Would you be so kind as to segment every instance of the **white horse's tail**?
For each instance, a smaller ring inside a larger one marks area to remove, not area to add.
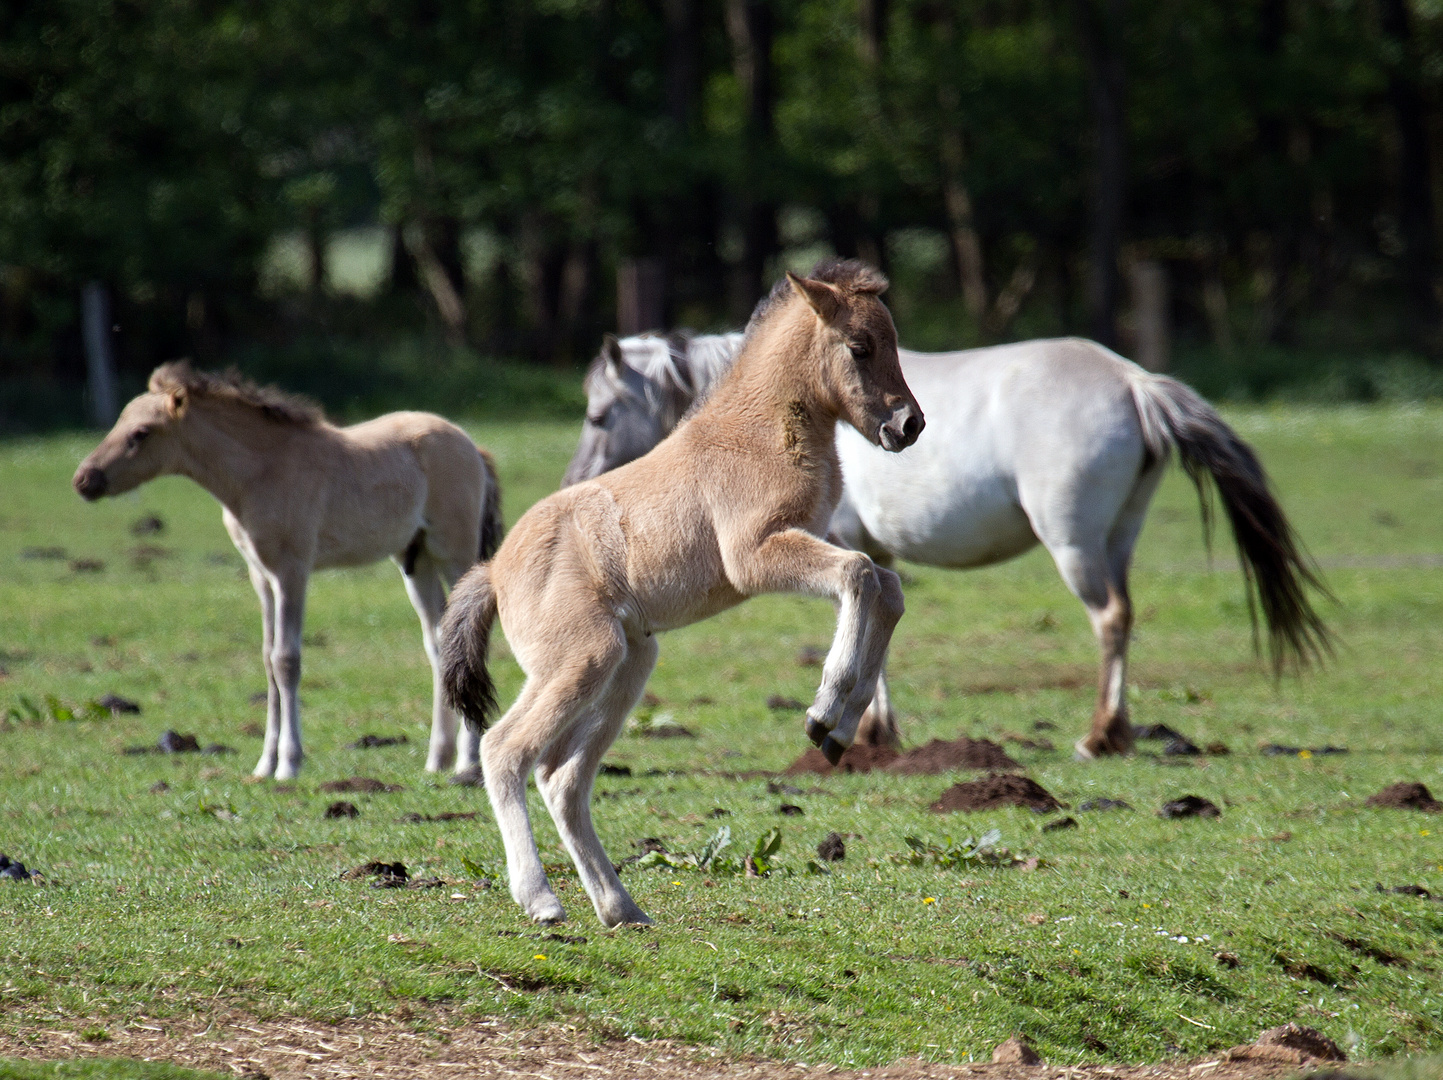
[[[1269,654],[1276,672],[1287,666],[1300,667],[1331,653],[1331,634],[1309,601],[1308,586],[1332,598],[1316,567],[1304,553],[1283,510],[1270,490],[1265,472],[1255,453],[1199,394],[1173,378],[1137,371],[1130,382],[1147,450],[1161,461],[1175,448],[1182,465],[1198,491],[1205,535],[1210,543],[1212,520],[1211,494],[1206,477],[1216,485],[1238,549],[1256,646],[1258,642],[1257,610],[1260,605],[1269,636]]]
[[[484,731],[496,708],[496,694],[488,663],[489,638],[498,610],[496,593],[491,581],[489,563],[479,563],[461,578],[450,595],[440,629],[440,646],[443,688],[448,704],[462,714],[469,728],[476,732]]]

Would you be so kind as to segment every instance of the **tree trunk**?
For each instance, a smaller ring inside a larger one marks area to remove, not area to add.
[[[1134,346],[1132,359],[1147,370],[1154,372],[1166,372],[1170,363],[1170,327],[1167,271],[1164,263],[1156,259],[1138,259],[1131,264],[1129,274],[1132,298]]]
[[[964,154],[961,134],[950,128],[943,133],[940,149],[944,175],[943,196],[959,282],[966,310],[980,328],[987,314],[988,298],[981,241],[974,224],[971,199],[962,177]]]
[[[417,225],[407,231],[407,246],[414,259],[422,280],[432,297],[443,325],[447,342],[454,347],[465,345],[467,316],[463,299],[433,246],[431,238],[423,226]]]
[[[1121,294],[1118,254],[1122,235],[1126,188],[1126,138],[1125,71],[1123,49],[1124,0],[1074,0],[1079,32],[1087,61],[1090,105],[1094,124],[1094,171],[1090,213],[1088,301],[1092,337],[1111,348],[1117,344],[1117,315]]]
[[[1397,60],[1389,67],[1388,96],[1397,129],[1400,150],[1397,196],[1404,276],[1418,315],[1430,324],[1440,308],[1435,289],[1436,247],[1426,109],[1416,70],[1416,50],[1405,0],[1380,0],[1381,28],[1396,48]]]
[[[746,152],[742,221],[744,251],[740,268],[741,288],[748,308],[766,292],[767,263],[778,250],[777,207],[768,194],[770,187],[765,163],[774,152],[774,110],[772,64],[774,22],[769,0],[726,0],[726,21],[733,48],[734,71],[747,99]]]
[[[112,318],[108,287],[98,281],[90,281],[83,286],[81,299],[82,331],[87,364],[89,403],[92,418],[97,427],[110,428],[119,414],[115,364],[112,346]]]
[[[666,267],[664,259],[653,257],[622,260],[617,266],[617,330],[622,337],[650,331],[665,331],[665,301]]]

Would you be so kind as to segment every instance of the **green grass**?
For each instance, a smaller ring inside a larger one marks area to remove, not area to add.
[[[0,1080],[222,1080],[223,1074],[182,1068],[162,1063],[111,1058],[97,1058],[68,1061],[50,1062],[0,1059]]]
[[[320,1019],[439,1006],[527,1021],[561,1018],[607,1034],[664,1035],[778,1057],[866,1065],[913,1053],[936,1061],[977,1059],[1014,1031],[1028,1033],[1048,1061],[1148,1061],[1230,1047],[1288,1019],[1318,1027],[1363,1058],[1443,1050],[1443,904],[1374,889],[1412,883],[1443,894],[1443,818],[1363,808],[1366,796],[1395,780],[1419,780],[1443,793],[1443,730],[1437,724],[1443,597],[1443,552],[1443,410],[1399,407],[1233,410],[1228,417],[1257,448],[1340,601],[1326,609],[1342,647],[1327,671],[1276,684],[1254,659],[1234,557],[1220,538],[1210,571],[1189,487],[1174,474],[1160,491],[1139,548],[1133,589],[1139,612],[1130,691],[1137,722],[1164,722],[1234,753],[1196,763],[1146,758],[1078,765],[1066,751],[1089,717],[1096,652],[1085,617],[1041,552],[969,575],[913,566],[890,669],[907,739],[1047,731],[1058,750],[1013,750],[1035,779],[1072,806],[1080,828],[1043,834],[1039,816],[1019,810],[944,818],[925,809],[955,777],[854,776],[802,782],[805,817],[782,817],[758,770],[779,770],[806,746],[798,714],[768,711],[769,694],[810,699],[818,671],[796,664],[798,650],[831,639],[828,604],[768,597],[666,638],[651,690],[696,740],[622,737],[609,757],[636,775],[602,778],[594,811],[613,859],[643,836],[694,851],[724,822],[740,846],[778,825],[785,871],[763,880],[629,869],[624,880],[659,925],[649,932],[600,930],[538,799],[531,803],[539,841],[573,918],[557,938],[527,924],[503,888],[472,888],[461,858],[500,867],[503,853],[482,794],[423,774],[430,683],[416,623],[393,566],[320,574],[311,587],[302,696],[307,766],[293,790],[243,783],[260,747],[241,730],[261,721],[258,608],[209,495],[178,479],[88,507],[66,485],[92,438],[68,436],[0,443],[0,712],[51,696],[71,708],[111,691],[142,703],[143,714],[96,721],[11,720],[0,734],[0,849],[47,874],[45,889],[0,881],[0,1025],[76,1025],[230,1007]],[[498,459],[509,518],[554,487],[574,442],[572,422],[475,426]],[[960,839],[996,827],[1008,847],[1044,860],[1041,869],[930,870],[894,864],[907,836]],[[452,886],[424,891],[376,890],[337,873],[369,859],[399,860]],[[402,793],[354,796],[360,818],[327,821],[317,783],[359,773],[406,785]],[[169,727],[238,748],[234,756],[122,757]],[[816,843],[832,829],[848,835],[846,860],[828,877],[801,872]],[[1222,805],[1218,821],[1161,821],[1153,811],[1185,792]],[[1260,742],[1349,746],[1346,757],[1270,758],[1256,752]],[[407,746],[361,752],[344,747],[362,733],[408,734]],[[520,676],[500,640],[492,651],[503,697],[514,695]],[[1099,795],[1125,799],[1136,812],[1079,814],[1076,804]],[[478,820],[406,825],[403,814],[475,810]],[[160,536],[132,537],[129,523],[153,511],[168,525]],[[77,557],[104,561],[100,572],[71,571]],[[1238,968],[1219,967],[1215,952],[1236,953]],[[65,560],[23,557],[59,546]]]

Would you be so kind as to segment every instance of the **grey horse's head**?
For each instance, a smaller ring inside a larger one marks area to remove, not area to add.
[[[589,403],[580,442],[562,480],[565,487],[602,474],[648,453],[674,428],[696,397],[687,360],[687,335],[664,337],[649,335],[621,339],[607,334],[601,351],[589,367],[584,385]]]

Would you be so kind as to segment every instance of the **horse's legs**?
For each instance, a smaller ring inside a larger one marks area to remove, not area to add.
[[[880,588],[867,614],[865,636],[862,644],[858,679],[843,708],[842,714],[830,737],[843,746],[850,746],[856,740],[859,722],[864,711],[874,707],[880,693],[888,712],[883,669],[893,631],[905,610],[900,580],[896,572],[877,566],[876,575]],[[890,735],[900,744],[900,739],[893,724]]]
[[[262,754],[253,772],[257,778],[267,778],[275,773],[280,725],[280,691],[273,672],[272,659],[276,605],[271,585],[261,569],[247,560],[250,579],[260,601],[263,621],[263,636],[262,655],[267,684],[267,721]]]
[[[526,803],[526,784],[533,767],[552,744],[563,738],[596,701],[626,654],[626,641],[614,620],[578,621],[574,619],[541,663],[526,664],[533,672],[513,706],[481,739],[481,760],[487,789],[507,853],[508,873],[512,895],[534,921],[546,923],[564,920],[565,911],[549,886],[532,833]]]
[[[536,769],[538,786],[602,923],[609,928],[628,923],[651,923],[624,888],[595,831],[590,810],[593,783],[601,758],[615,739],[628,713],[639,698],[656,661],[658,648],[655,638],[649,636],[628,641],[627,653],[596,704],[584,714],[569,733],[552,744],[543,755]]]
[[[1125,581],[1114,578],[1106,551],[1099,545],[1085,546],[1059,546],[1050,549],[1063,580],[1086,607],[1101,649],[1098,698],[1089,733],[1074,745],[1078,759],[1089,759],[1105,754],[1131,752],[1133,741],[1126,700],[1126,658],[1132,619],[1132,608]]]
[[[883,548],[867,531],[845,489],[830,522],[827,539],[838,546],[863,552],[871,556],[877,566],[891,569],[895,557]],[[869,745],[885,745],[900,749],[901,738],[886,679],[884,656],[883,666],[878,675],[872,699],[861,719],[857,732],[856,742]]]
[[[823,667],[821,684],[806,720],[806,733],[834,763],[851,743],[862,707],[849,717],[848,704],[864,672],[869,700],[896,620],[901,614],[900,580],[889,571],[878,571],[869,556],[839,548],[797,528],[774,533],[756,547],[722,552],[728,575],[735,588],[749,596],[767,592],[788,592],[831,597],[838,606],[837,631]],[[880,579],[885,573],[895,585],[895,596],[889,587],[886,608],[896,607],[895,616],[873,642],[868,641],[868,627],[884,589]],[[845,715],[849,724],[838,728]]]
[[[901,746],[900,731],[890,697],[884,659],[883,668],[878,674],[871,703],[867,707],[859,723],[856,741],[861,744],[890,746],[898,750]]]
[[[275,779],[290,779],[296,776],[303,758],[299,719],[298,691],[301,674],[301,644],[305,599],[308,575],[303,569],[294,569],[286,573],[274,575],[271,582],[276,598],[275,628],[271,656],[271,667],[279,692],[280,717],[275,772]]]
[[[426,769],[429,773],[448,769],[456,760],[457,718],[445,703],[441,677],[441,669],[437,635],[445,604],[445,594],[441,577],[433,562],[423,555],[414,561],[411,574],[403,573],[406,590],[421,623],[424,648],[433,673],[433,701],[432,722]]]

